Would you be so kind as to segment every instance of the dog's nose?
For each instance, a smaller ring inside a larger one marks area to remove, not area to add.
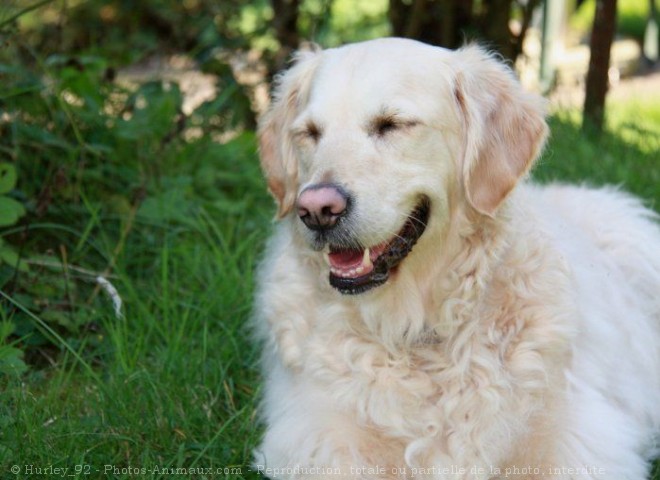
[[[318,184],[307,187],[299,196],[297,204],[299,217],[307,227],[313,230],[324,230],[329,229],[335,226],[339,218],[346,213],[348,206],[348,196],[340,187],[330,184]]]

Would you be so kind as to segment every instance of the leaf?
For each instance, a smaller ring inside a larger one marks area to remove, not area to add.
[[[0,323],[0,342],[4,342],[14,331],[15,330],[15,326],[12,322],[5,320],[1,322]]]
[[[22,272],[26,272],[29,271],[28,265],[23,261],[19,257],[18,253],[9,245],[2,243],[4,244],[0,244],[0,263],[6,263],[9,267],[14,268]]]
[[[0,226],[7,226],[14,225],[21,217],[25,215],[26,211],[22,204],[12,198],[4,196],[0,196]]]
[[[0,373],[14,373],[21,374],[29,369],[23,360],[23,352],[15,347],[4,345],[0,347]]]
[[[148,220],[162,222],[168,222],[172,221],[182,224],[189,224],[193,223],[193,219],[194,203],[186,198],[185,193],[179,190],[173,189],[162,194],[149,197],[143,202],[138,211],[138,215],[143,218]]]
[[[45,128],[24,123],[18,122],[15,126],[20,137],[23,137],[27,140],[31,140],[40,145],[43,145],[61,148],[68,151],[73,150],[75,147],[63,138],[52,133]]]
[[[16,186],[17,180],[17,173],[15,168],[13,164],[5,162],[1,162],[0,165],[0,194],[4,194],[9,192]]]
[[[41,313],[41,319],[49,324],[56,324],[61,326],[65,328],[70,331],[75,331],[76,327],[72,322],[71,317],[64,312],[60,311],[52,310],[48,310]]]

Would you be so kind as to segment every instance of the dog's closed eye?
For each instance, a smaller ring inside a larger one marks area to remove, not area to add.
[[[319,141],[322,134],[322,131],[318,124],[310,120],[305,123],[302,127],[293,129],[293,136],[301,140],[306,140],[304,139],[312,140],[315,144]]]
[[[322,133],[320,128],[316,123],[312,122],[308,122],[306,126],[305,132],[310,138],[316,142],[320,139]]]
[[[373,120],[370,127],[370,132],[378,137],[384,137],[398,130],[415,126],[419,124],[419,122],[415,120],[400,119],[394,115],[380,115]]]
[[[394,118],[392,117],[378,117],[374,122],[373,129],[375,133],[379,136],[383,136],[392,131],[396,129],[398,126]]]

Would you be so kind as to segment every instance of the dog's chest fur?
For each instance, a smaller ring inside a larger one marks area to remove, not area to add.
[[[555,398],[548,386],[562,384],[561,372],[568,362],[567,340],[571,333],[560,315],[562,302],[569,302],[569,296],[554,298],[552,310],[546,307],[545,293],[552,285],[567,284],[566,271],[555,256],[539,253],[544,247],[538,238],[521,236],[516,245],[485,245],[492,255],[461,246],[461,250],[473,254],[456,258],[448,276],[437,294],[439,298],[408,297],[405,303],[387,300],[401,295],[384,295],[359,302],[339,301],[336,294],[309,297],[310,265],[287,266],[291,276],[289,294],[277,310],[291,312],[286,303],[296,296],[295,289],[300,288],[298,299],[309,298],[314,308],[297,308],[305,316],[277,315],[271,317],[271,328],[281,357],[295,378],[324,395],[335,410],[347,416],[361,428],[378,434],[381,444],[389,441],[392,447],[418,456],[413,462],[422,465],[431,461],[422,443],[433,442],[452,459],[468,444],[474,449],[474,454],[498,464],[509,460],[500,456],[499,448],[511,433],[531,439],[529,430],[544,421],[539,417]],[[408,280],[404,274],[398,280],[402,289]],[[535,272],[541,269],[545,272],[540,283]],[[492,259],[474,263],[472,256]],[[527,262],[529,256],[535,256],[537,262]]]

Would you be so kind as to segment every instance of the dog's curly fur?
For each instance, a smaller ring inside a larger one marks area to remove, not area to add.
[[[453,52],[402,39],[384,39],[298,55],[294,66],[279,78],[272,107],[262,119],[259,130],[262,164],[280,216],[259,272],[255,325],[264,349],[265,396],[261,410],[267,430],[254,460],[259,471],[272,478],[421,478],[449,479],[526,478],[639,480],[645,478],[660,427],[660,234],[654,214],[637,200],[617,190],[562,186],[537,187],[522,180],[542,147],[547,133],[542,99],[523,92],[511,72],[494,57],[473,46]],[[398,231],[421,193],[431,201],[431,215],[422,237],[385,284],[356,297],[340,294],[328,283],[328,268],[296,213],[296,199],[305,186],[329,180],[345,187],[356,198],[351,231],[363,246],[381,243]],[[409,122],[383,137],[368,131],[370,118],[389,109]],[[315,121],[314,135],[305,135],[304,126]]]

